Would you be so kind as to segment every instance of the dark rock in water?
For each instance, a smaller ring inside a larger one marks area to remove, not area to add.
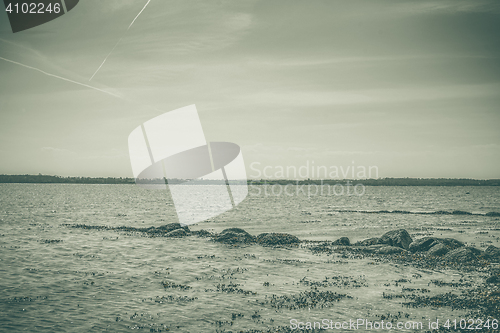
[[[184,229],[180,228],[169,232],[165,234],[165,237],[183,237],[188,235],[188,234]]]
[[[287,245],[296,244],[300,243],[300,240],[295,236],[289,234],[283,233],[262,233],[264,234],[259,234],[257,237],[257,242],[262,245]]]
[[[399,247],[404,249],[408,249],[410,244],[412,243],[412,239],[408,232],[404,229],[398,229],[400,230],[395,230],[387,232],[383,236],[379,238],[378,243],[381,244],[387,244],[387,245]]]
[[[255,237],[244,230],[239,228],[230,228],[222,231],[219,235],[215,237],[214,241],[221,242],[231,244],[239,244],[237,243],[246,244],[255,242]]]
[[[138,228],[133,227],[123,226],[112,228],[108,228],[108,230],[114,230],[128,232],[141,232],[149,234],[151,236],[164,236],[170,232],[174,230],[181,229],[187,233],[191,232],[187,226],[182,226],[178,223],[172,223],[158,227]]]
[[[171,223],[166,225],[165,225],[155,228],[153,228],[147,231],[148,232],[161,232],[168,233],[174,230],[179,229],[183,229],[187,232],[189,232],[189,228],[186,226],[182,226],[178,223]]]
[[[491,245],[484,251],[485,257],[486,257],[490,259],[496,259],[496,260],[500,259],[500,248]]]
[[[464,246],[466,245],[462,242],[452,238],[435,238],[439,241],[437,242],[444,244],[448,249],[453,250]]]
[[[229,232],[242,233],[251,235],[243,229],[239,228],[226,228],[228,229],[224,229],[220,234],[221,235]]]
[[[379,238],[377,237],[373,238],[371,238],[356,242],[356,243],[352,245],[356,246],[369,246],[378,244]]]
[[[393,210],[392,213],[406,214],[410,214],[412,213],[408,211],[398,210]]]
[[[425,238],[418,239],[414,241],[410,244],[409,249],[412,252],[422,252],[427,251],[435,245],[439,243],[435,237],[423,237]]]
[[[464,211],[456,210],[451,213],[454,215],[472,215],[472,213]]]
[[[482,253],[482,251],[480,250],[475,248],[469,247],[465,247],[465,246],[451,251],[447,254],[443,258],[448,261],[452,261],[460,263],[470,262],[477,261],[479,257],[476,257]]]
[[[387,245],[381,244],[375,244],[377,245],[363,246],[358,249],[361,250],[363,252],[369,253],[373,253],[377,252],[377,254],[379,250],[384,247],[387,247]],[[401,250],[400,247],[399,250]]]
[[[442,243],[438,243],[433,246],[428,250],[428,254],[430,255],[437,256],[442,256],[448,253],[450,250],[446,245]]]
[[[199,237],[211,237],[212,235],[212,233],[203,229],[202,229],[198,231],[192,231],[191,233],[198,236]]]
[[[350,241],[348,237],[342,237],[338,239],[331,244],[333,245],[339,245],[350,246]]]
[[[377,253],[380,254],[391,254],[407,252],[406,250],[399,247],[383,245],[378,249]]]
[[[484,215],[487,216],[500,217],[500,213],[498,212],[489,212]]]
[[[491,276],[485,280],[486,283],[499,284],[500,282],[500,276],[498,275],[493,275]]]
[[[414,241],[410,244],[409,249],[412,252],[424,252],[429,250],[438,244],[444,244],[449,250],[453,250],[460,247],[464,247],[464,243],[454,239],[450,238],[425,237],[424,237]]]

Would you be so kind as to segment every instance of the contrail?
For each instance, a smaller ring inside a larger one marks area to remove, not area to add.
[[[148,0],[144,7],[142,9],[137,15],[131,23],[127,29],[128,30],[129,30],[131,26],[132,26],[135,21],[144,10],[147,6],[151,0]]]
[[[120,95],[115,94],[105,90],[100,89],[96,87],[75,81],[62,77],[49,73],[37,68],[30,66],[11,60],[1,57],[0,58],[0,59],[23,67],[35,70],[49,76],[57,78],[66,81],[79,85],[95,90],[99,91],[118,98],[123,99]]]
[[[122,39],[123,38],[120,38],[112,49],[109,53],[105,58],[101,64],[91,77],[89,80],[90,82],[92,79],[97,73],[104,64],[105,63],[107,59],[111,54]]]
[[[121,40],[122,40],[123,36],[117,41],[117,42],[110,52],[109,53],[105,58],[101,64],[91,77],[89,80],[90,82],[92,79],[97,73],[104,64],[109,56],[111,55],[114,50]],[[141,10],[136,16],[128,27],[126,31],[124,32],[128,31],[133,24],[140,15],[148,5],[149,4],[151,0],[148,0],[147,2]]]

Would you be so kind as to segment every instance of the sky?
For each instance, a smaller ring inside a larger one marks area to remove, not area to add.
[[[132,177],[127,140],[131,131],[146,121],[163,113],[196,103],[207,141],[224,141],[236,143],[241,147],[249,178],[263,178],[258,171],[290,167],[309,165],[332,167],[377,166],[379,177],[466,178],[500,178],[500,16],[500,3],[496,1],[358,1],[249,1],[84,0],[68,13],[50,22],[28,30],[12,33],[6,13],[0,12],[0,174],[45,174],[67,176]]]

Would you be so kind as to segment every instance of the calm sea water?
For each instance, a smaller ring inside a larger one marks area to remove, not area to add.
[[[428,319],[455,317],[461,313],[443,308],[402,308],[401,299],[385,300],[381,293],[402,291],[394,281],[407,278],[412,288],[427,288],[431,280],[456,281],[463,276],[456,271],[421,271],[411,267],[379,262],[369,259],[343,258],[333,255],[314,255],[308,248],[274,249],[256,245],[237,247],[220,244],[194,236],[181,239],[150,238],[138,233],[78,229],[67,226],[73,224],[144,227],[158,226],[177,221],[174,207],[165,192],[145,190],[131,185],[0,184],[0,331],[61,332],[143,331],[206,332],[261,329],[290,324],[291,319],[311,321],[327,318],[335,321],[362,318],[374,318],[379,314],[404,312],[427,325]],[[452,237],[482,249],[491,244],[499,246],[498,218],[484,216],[339,213],[342,209],[366,210],[445,211],[461,210],[475,213],[500,212],[500,189],[496,187],[367,187],[364,196],[307,195],[281,196],[258,194],[256,190],[236,208],[208,221],[191,226],[191,230],[205,229],[217,232],[230,227],[240,227],[255,235],[264,232],[286,232],[308,240],[334,240],[342,236],[350,237],[351,242],[380,235],[389,230],[405,227],[413,236],[430,235]],[[329,306],[295,309],[272,307],[271,298],[296,295],[311,289],[311,282],[331,281],[319,286],[319,290],[336,292],[352,296]],[[479,272],[466,277],[473,282],[483,278]],[[173,283],[174,288],[164,288],[163,283]],[[449,290],[444,287],[430,294]]]

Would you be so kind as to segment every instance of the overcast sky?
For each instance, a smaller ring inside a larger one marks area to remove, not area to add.
[[[152,0],[128,30],[129,25],[148,1],[135,0],[83,0],[66,15],[37,27],[13,34],[5,11],[0,13],[0,161],[0,174],[52,174],[66,176],[103,176],[132,177],[127,144],[128,134],[143,122],[164,112],[192,104],[197,106],[207,141],[229,141],[241,145],[249,177],[254,173],[248,166],[300,166],[312,161],[315,165],[334,166],[362,165],[379,167],[379,177],[441,177],[500,178],[500,5],[498,1],[208,1],[176,1]],[[120,38],[120,42],[91,81],[91,77]],[[62,78],[92,86],[86,87]]]

